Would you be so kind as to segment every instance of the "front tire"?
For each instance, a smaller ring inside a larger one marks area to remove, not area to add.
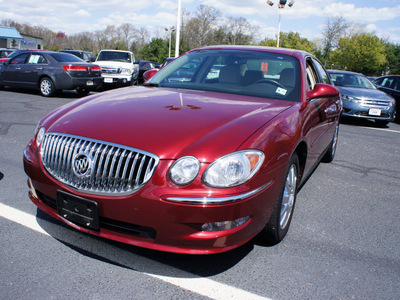
[[[90,90],[86,88],[84,88],[80,87],[76,89],[77,93],[81,96],[87,96],[90,92]]]
[[[52,80],[48,77],[45,77],[40,80],[39,86],[41,94],[46,97],[50,97],[54,95],[56,92],[55,86]]]
[[[266,234],[266,238],[271,242],[275,244],[279,243],[286,235],[288,231],[292,217],[296,198],[299,180],[299,160],[297,154],[294,154],[291,158],[282,183],[281,189],[272,214],[269,221],[264,230]]]

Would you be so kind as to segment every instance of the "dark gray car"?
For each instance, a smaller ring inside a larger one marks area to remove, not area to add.
[[[348,117],[372,119],[378,124],[383,126],[394,120],[395,116],[395,101],[392,97],[377,89],[367,77],[361,74],[353,72],[334,70],[328,70],[333,82],[339,89],[341,94],[341,98],[343,102],[343,108],[342,115]]]
[[[0,87],[5,86],[21,87],[26,88],[39,89],[43,96],[53,96],[58,90],[75,90],[82,95],[87,95],[91,90],[95,90],[102,85],[101,70],[99,66],[88,63],[71,54],[46,51],[25,51],[0,65]]]

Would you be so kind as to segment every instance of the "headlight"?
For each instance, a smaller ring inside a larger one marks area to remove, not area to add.
[[[125,74],[126,75],[127,74],[128,75],[132,74],[132,70],[130,69],[125,68],[121,69],[121,74]]]
[[[342,95],[342,99],[346,101],[353,102],[353,103],[362,104],[363,102],[363,100],[355,97],[346,95]]]
[[[223,188],[237,186],[247,181],[254,176],[261,166],[264,160],[264,156],[263,152],[256,150],[244,150],[229,154],[218,159],[209,166],[204,173],[203,178],[204,183],[212,187]]]
[[[396,103],[396,101],[392,98],[391,97],[389,107],[395,107]]]
[[[186,185],[192,182],[197,176],[199,172],[200,168],[200,163],[196,157],[190,156],[186,156],[177,160],[171,167],[169,173],[171,179],[175,184],[182,185]]]
[[[43,127],[41,127],[38,132],[36,136],[36,144],[38,148],[39,146],[43,140],[45,135],[45,128]]]

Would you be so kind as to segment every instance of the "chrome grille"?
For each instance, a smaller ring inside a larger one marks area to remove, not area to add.
[[[119,74],[121,73],[121,69],[120,68],[110,67],[101,67],[101,72],[105,74]]]
[[[375,99],[363,99],[362,106],[370,107],[379,108],[383,109],[389,107],[390,103],[390,101],[389,100]]]
[[[95,194],[104,194],[117,196],[131,194],[141,189],[152,176],[159,162],[159,158],[155,155],[148,152],[116,144],[70,135],[54,133],[47,133],[43,142],[41,150],[41,156],[44,167],[54,178],[72,187],[81,192]]]

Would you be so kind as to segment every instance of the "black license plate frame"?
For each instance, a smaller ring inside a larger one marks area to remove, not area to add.
[[[57,191],[57,211],[60,216],[78,225],[94,230],[99,231],[100,227],[99,222],[99,212],[98,203],[94,201],[87,199],[61,191]]]

